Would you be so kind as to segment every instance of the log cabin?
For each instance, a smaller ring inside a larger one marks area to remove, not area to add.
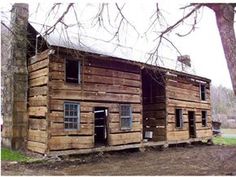
[[[40,43],[41,48],[36,55],[29,57],[28,63],[29,79],[28,113],[29,117],[29,124],[27,144],[28,149],[36,152],[50,154],[64,154],[86,152],[93,152],[93,150],[122,149],[152,145],[156,142],[166,144],[187,142],[190,140],[196,140],[211,139],[212,135],[210,97],[210,80],[202,77],[126,59],[80,50],[72,49],[66,46],[59,46],[53,45],[41,36]],[[33,41],[39,33],[29,24],[29,34],[33,35]]]
[[[27,56],[27,68],[28,80],[23,82],[27,85],[27,106],[24,110],[26,129],[19,128],[25,136],[19,135],[24,141],[28,150],[42,154],[53,155],[77,154],[104,151],[119,150],[131,148],[143,148],[149,146],[184,143],[196,141],[208,140],[212,138],[210,91],[210,79],[178,71],[133,60],[129,58],[123,58],[111,55],[98,51],[76,46],[70,41],[62,41],[61,36],[52,34],[46,36],[32,23],[27,22],[27,37],[28,41]],[[11,130],[6,124],[3,128],[3,139],[8,140],[11,135]],[[24,99],[18,104],[14,104],[17,111],[24,106]]]

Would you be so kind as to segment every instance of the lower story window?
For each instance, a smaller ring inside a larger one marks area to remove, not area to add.
[[[183,128],[183,114],[182,109],[176,109],[175,112],[175,118],[176,128]]]
[[[202,111],[202,126],[205,127],[207,126],[207,111]]]
[[[69,103],[64,103],[64,128],[70,130],[77,130],[79,129],[80,117],[80,105],[77,103],[71,103],[67,102]]]
[[[121,104],[120,107],[120,119],[121,123],[120,124],[121,126],[121,130],[130,129],[132,128],[132,112],[131,105],[127,104]]]

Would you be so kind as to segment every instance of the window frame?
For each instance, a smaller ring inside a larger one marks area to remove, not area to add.
[[[207,125],[207,117],[208,117],[207,112],[206,110],[203,110],[201,111],[201,122],[202,122],[202,127],[207,127],[208,125]],[[203,115],[205,115],[205,118],[203,118]],[[203,114],[203,112],[205,113]],[[206,123],[204,124],[204,123]],[[204,122],[205,121],[205,122]]]
[[[63,119],[64,126],[64,130],[67,131],[71,131],[80,130],[80,103],[76,102],[70,102],[66,101],[65,103],[64,101],[64,121]],[[69,107],[71,105],[77,105],[77,116],[66,116],[65,114],[66,110],[65,112],[66,109],[65,108],[68,103]],[[65,128],[65,124],[68,123],[75,123],[72,121],[65,121],[65,118],[72,118],[72,119],[76,118],[77,120],[76,125],[77,123],[77,128]]]
[[[65,58],[64,61],[64,79],[65,83],[70,84],[81,84],[81,61],[77,59],[71,58]],[[66,65],[67,61],[77,61],[78,65],[78,73],[77,74],[78,78],[78,82],[77,83],[69,82],[67,80],[67,74],[66,76],[67,72],[67,71],[66,67],[67,69]]]
[[[175,108],[175,128],[180,129],[182,129],[184,125],[183,116],[183,109],[179,108]],[[177,126],[177,110],[180,110],[180,116],[181,114],[180,118],[179,123],[180,121],[180,126]]]
[[[120,109],[119,107],[120,112],[119,110],[120,114],[120,129],[123,130],[131,130],[132,128],[133,117],[132,112],[132,108],[131,104],[120,104]],[[122,116],[122,108],[121,107],[123,106],[129,106],[129,116]],[[122,119],[130,119],[129,122],[129,127],[123,127],[122,124]]]
[[[206,84],[202,83],[199,84],[200,90],[200,97],[201,101],[206,101],[207,99],[206,88]],[[202,92],[202,87],[204,87],[204,92]],[[204,98],[206,99],[203,99],[202,94],[203,93],[204,93]]]

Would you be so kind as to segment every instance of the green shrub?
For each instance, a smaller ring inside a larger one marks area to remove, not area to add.
[[[221,144],[226,145],[236,145],[236,138],[232,138],[218,137],[214,137],[213,139],[213,143],[219,145],[223,145]]]
[[[21,161],[25,161],[29,160],[29,157],[27,157],[21,153],[17,151],[13,151],[5,148],[1,148],[1,160],[10,161],[19,161],[17,162]]]

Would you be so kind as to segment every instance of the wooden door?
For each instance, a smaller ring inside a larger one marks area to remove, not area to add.
[[[190,138],[196,138],[196,132],[195,117],[195,112],[193,111],[188,111],[188,115],[189,125],[189,132]]]
[[[96,147],[97,146],[102,145],[106,145],[107,143],[107,119],[108,109],[104,107],[96,107],[94,108],[95,128],[95,132],[94,137]]]

